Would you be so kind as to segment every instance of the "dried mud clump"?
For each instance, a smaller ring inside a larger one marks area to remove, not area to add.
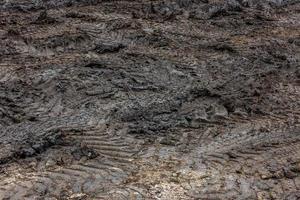
[[[300,199],[300,122],[300,2],[296,0],[172,0],[136,1],[63,0],[0,0],[0,199],[189,199]]]

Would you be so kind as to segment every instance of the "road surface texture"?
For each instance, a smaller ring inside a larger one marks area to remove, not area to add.
[[[256,199],[297,200],[300,196],[300,0],[121,0],[117,1],[101,0],[0,0],[0,199],[6,200],[103,199],[113,200],[142,199],[182,200],[197,199],[215,200]]]

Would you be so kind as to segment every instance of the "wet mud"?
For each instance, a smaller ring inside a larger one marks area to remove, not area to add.
[[[133,1],[79,0],[0,0],[0,199],[164,199],[278,199],[295,200],[300,199],[300,0],[175,0]]]

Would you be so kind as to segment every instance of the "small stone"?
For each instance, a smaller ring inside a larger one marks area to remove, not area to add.
[[[37,163],[33,161],[29,163],[28,166],[32,168],[35,168],[37,165]]]
[[[194,117],[193,117],[196,121],[201,122],[208,122],[209,120],[208,121],[208,116],[206,112],[204,111],[197,111],[193,113],[194,115]]]
[[[83,193],[79,193],[75,194],[72,194],[69,199],[72,200],[79,200],[86,199],[87,195]]]
[[[45,165],[47,167],[51,167],[56,165],[57,164],[55,160],[51,159],[47,160],[47,161]]]
[[[223,106],[221,105],[217,105],[216,107],[215,105],[214,112],[214,116],[220,118],[226,118],[228,117],[228,113],[227,109]]]
[[[153,34],[154,32],[154,30],[150,28],[147,28],[143,29],[144,32],[149,34]]]

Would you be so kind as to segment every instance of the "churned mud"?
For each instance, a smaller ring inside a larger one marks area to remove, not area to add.
[[[46,199],[50,200],[59,199],[142,199],[182,200],[197,199],[280,199],[295,200],[300,199],[300,0],[127,0],[112,1],[104,0],[0,0],[0,199]]]

